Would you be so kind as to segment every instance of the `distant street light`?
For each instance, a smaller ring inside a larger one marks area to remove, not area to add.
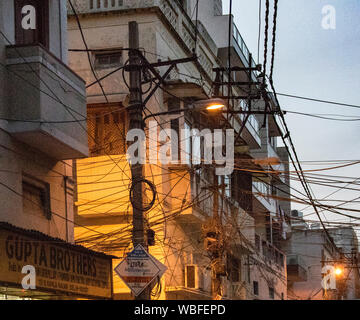
[[[339,277],[340,276],[343,274],[343,268],[341,267],[336,267],[335,270],[335,275]]]

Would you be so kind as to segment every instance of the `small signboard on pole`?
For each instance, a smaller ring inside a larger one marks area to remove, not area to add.
[[[166,266],[162,264],[152,256],[139,244],[135,249],[128,254],[127,257],[123,260],[116,266],[115,271],[119,276],[125,283],[133,293],[136,296],[140,295],[145,288],[158,276],[163,274],[166,270]]]

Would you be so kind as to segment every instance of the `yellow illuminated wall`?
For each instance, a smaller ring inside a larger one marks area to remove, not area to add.
[[[121,259],[112,261],[114,267],[120,262],[125,253],[131,250],[132,208],[129,198],[129,192],[131,180],[130,168],[125,155],[101,156],[78,160],[76,165],[77,175],[77,212],[75,230],[75,238],[76,242],[92,249],[114,255]],[[176,216],[189,214],[191,210],[191,198],[190,177],[188,171],[183,169],[171,170],[155,165],[144,165],[144,176],[156,186],[157,194],[155,203],[152,209],[145,213],[150,228],[156,232],[156,245],[149,248],[151,254],[169,267],[168,273],[175,267],[170,265],[177,263],[169,256],[169,249],[166,245],[166,238],[164,221],[174,220]],[[113,276],[114,288],[114,294],[120,294],[123,299],[131,298],[130,291],[119,277],[114,272]],[[163,289],[159,299],[165,299],[165,294]],[[165,288],[164,282],[165,276],[162,277],[162,288]],[[146,194],[143,201],[147,201]]]

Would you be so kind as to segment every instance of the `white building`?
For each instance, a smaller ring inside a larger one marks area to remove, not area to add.
[[[286,236],[283,231],[290,208],[288,203],[283,207],[271,196],[286,188],[286,155],[283,150],[269,144],[280,134],[276,129],[274,116],[269,116],[267,128],[260,130],[261,121],[251,114],[235,147],[236,169],[232,175],[218,178],[210,166],[167,165],[150,165],[145,167],[145,176],[157,186],[158,198],[152,210],[147,212],[148,226],[156,231],[156,244],[149,251],[169,268],[161,281],[162,289],[157,298],[164,299],[207,299],[219,296],[225,299],[286,299],[286,257],[278,248],[279,238]],[[99,79],[127,63],[129,42],[129,21],[136,21],[139,26],[140,49],[150,63],[190,57],[196,45],[197,63],[177,64],[164,83],[147,104],[146,114],[162,112],[186,107],[189,102],[212,97],[214,93],[215,68],[227,67],[229,17],[222,14],[222,5],[220,0],[199,0],[199,21],[194,21],[196,0],[186,1],[151,0],[147,1],[73,0],[74,7],[79,18],[94,70]],[[91,158],[77,162],[78,179],[76,221],[109,235],[98,235],[76,227],[76,239],[89,246],[122,257],[131,247],[131,206],[128,199],[129,168],[125,158],[125,136],[128,129],[128,90],[120,70],[103,79],[101,83],[105,97],[93,74],[74,13],[69,6],[68,19],[70,66],[88,83],[87,95],[90,154]],[[244,114],[227,117],[184,112],[179,114],[155,117],[165,128],[234,128],[238,133],[245,118]],[[241,68],[256,67],[236,25],[231,23],[231,64]],[[130,299],[129,289],[115,275],[114,280],[115,299]],[[243,71],[233,75],[235,81],[245,81],[249,78]],[[245,87],[233,86],[233,95],[240,96],[245,94]],[[251,170],[261,171],[276,170],[282,174],[266,174],[252,175]],[[236,110],[247,109],[246,101],[242,100],[233,105]],[[279,164],[269,167],[266,158],[280,158]],[[227,95],[227,87],[219,89],[219,95]],[[157,70],[162,76],[167,68],[161,67]],[[254,81],[255,71],[249,76]],[[272,109],[277,107],[272,98]],[[129,80],[125,71],[125,81]],[[149,89],[146,83],[143,90]],[[159,217],[165,217],[161,223]]]

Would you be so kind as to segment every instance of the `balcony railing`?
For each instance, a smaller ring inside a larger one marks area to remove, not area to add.
[[[250,65],[249,56],[250,52],[237,27],[235,23],[233,25],[233,37],[236,43],[243,54],[246,61],[248,65]],[[256,64],[253,58],[251,62],[252,66],[256,66]]]
[[[263,182],[257,181],[253,181],[253,188],[254,188],[253,192],[258,193],[260,194],[258,195],[255,194],[255,196],[258,200],[266,209],[266,210],[270,211],[270,214],[274,216],[276,215],[276,200],[271,197],[270,189],[269,185]]]
[[[250,115],[245,124],[245,130],[243,134],[243,137],[248,144],[253,148],[259,148],[261,145],[261,139],[259,134],[260,129],[260,125],[257,119],[254,115]],[[248,115],[240,113],[236,117],[231,120],[235,130],[240,130],[242,124]],[[240,100],[234,107],[234,111],[248,111],[248,106],[245,100]],[[226,116],[226,114],[223,115]]]
[[[269,193],[269,186],[266,184],[262,182],[258,181],[255,181],[254,180],[253,185],[257,191],[263,195],[266,198]]]
[[[257,119],[253,114],[251,114],[248,119],[249,124],[250,124],[257,134],[259,135],[260,127],[259,121]],[[243,111],[248,111],[249,109],[247,103],[244,101],[246,100],[241,100],[240,103],[240,105]],[[246,117],[246,114],[241,114],[241,118],[243,121]]]
[[[256,234],[255,237],[255,248],[257,252],[267,263],[277,265],[280,269],[284,268],[285,264],[285,254],[269,242],[261,237],[260,235]]]

